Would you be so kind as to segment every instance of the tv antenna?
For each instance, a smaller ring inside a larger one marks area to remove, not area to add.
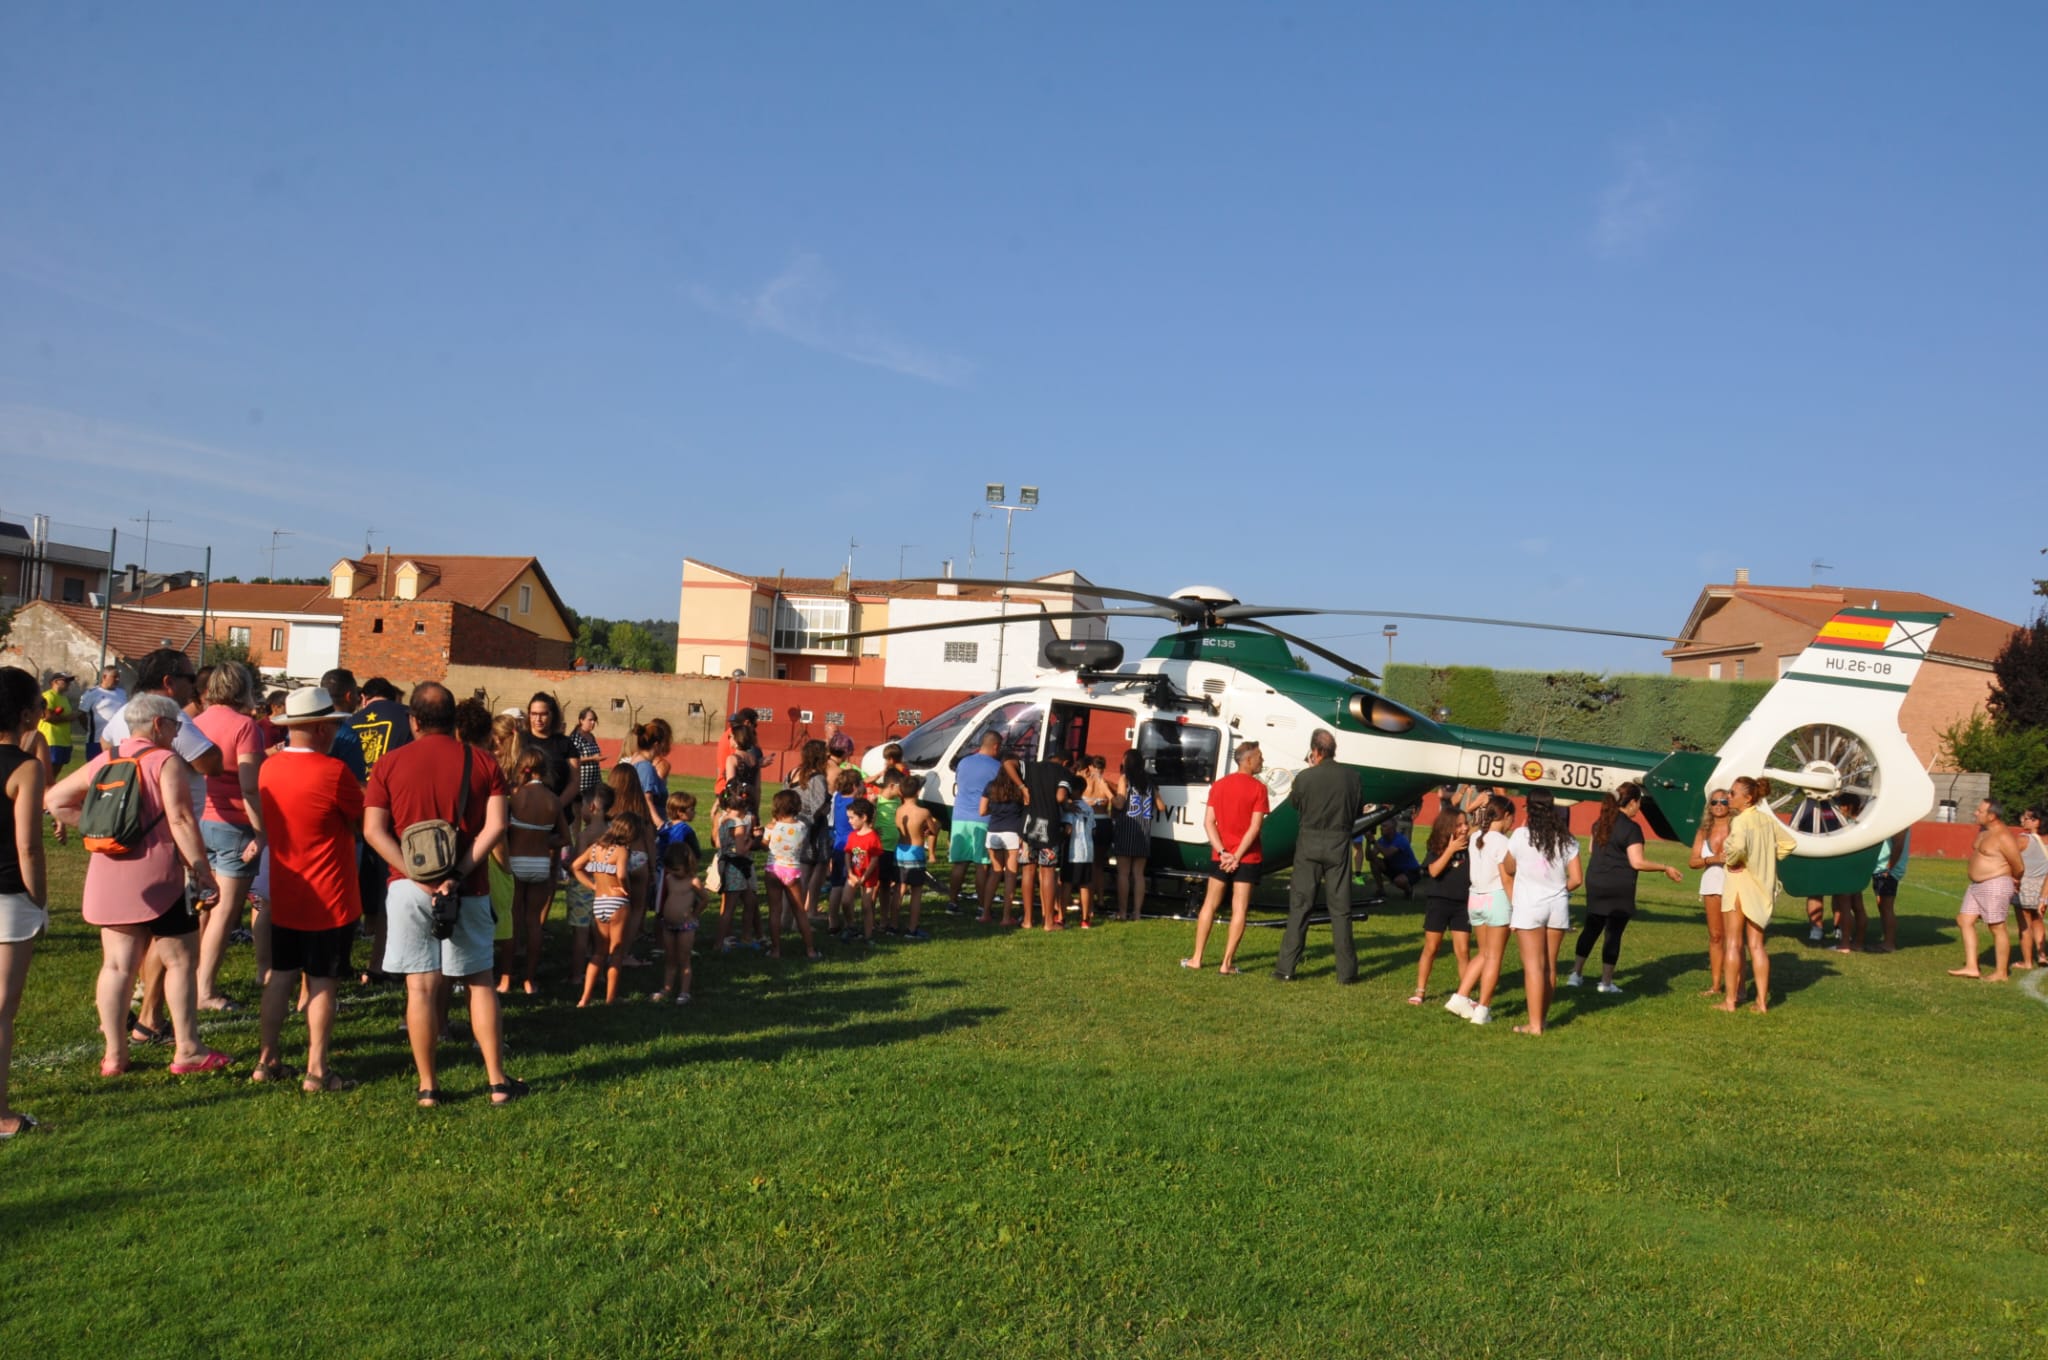
[[[174,522],[167,519],[154,517],[153,511],[146,511],[143,517],[130,517],[130,521],[144,524],[144,542],[142,552],[141,565],[146,575],[148,568],[148,557],[152,524],[157,523],[169,524]]]
[[[1817,586],[1820,582],[1821,573],[1834,570],[1833,566],[1816,557],[1810,564],[1811,583]]]
[[[373,551],[372,545],[375,535],[381,530],[375,526],[365,528],[365,546],[364,551],[367,558]]]
[[[901,578],[904,574],[906,555],[909,550],[921,546],[916,544],[900,544],[899,549],[899,566],[898,577]]]
[[[275,558],[280,547],[278,541],[281,537],[294,536],[296,531],[274,529],[271,533],[271,541],[268,549],[269,565],[268,577],[272,582],[276,582]]]

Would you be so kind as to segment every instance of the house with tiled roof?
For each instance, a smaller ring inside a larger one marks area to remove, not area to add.
[[[346,666],[362,677],[381,674],[402,685],[444,677],[449,664],[567,667],[574,637],[568,611],[537,559],[529,556],[404,555],[389,552],[337,561],[324,583],[221,582],[159,592],[131,607],[140,614],[204,619],[205,636],[216,643],[246,648],[253,663],[269,675],[311,681],[332,667]]]
[[[1776,679],[1838,610],[1846,607],[1948,614],[1900,710],[1900,724],[1922,761],[1935,768],[1940,756],[1940,732],[1984,707],[1994,680],[1993,662],[2019,625],[1920,592],[1840,586],[1777,586],[1752,583],[1746,569],[1736,571],[1734,582],[1704,586],[1679,634],[1680,643],[1664,652],[1673,674],[1711,680]]]
[[[1000,591],[943,581],[923,583],[878,579],[747,574],[685,557],[680,591],[676,669],[679,674],[717,676],[742,672],[752,678],[979,692],[1016,682],[1042,666],[1045,644],[1057,638],[1104,637],[1104,620],[1055,618],[1058,613],[1101,606],[1085,578],[1073,570],[1016,582],[1005,601]],[[826,641],[834,635],[913,625],[991,618],[1014,620],[893,636]]]
[[[132,686],[137,669],[133,663],[146,653],[164,647],[176,648],[199,661],[201,632],[196,617],[138,611],[117,606],[107,611],[82,605],[33,600],[16,610],[6,637],[0,641],[0,664],[17,666],[41,677],[54,670],[66,670],[81,678],[80,689],[95,682],[101,661],[103,627],[107,663],[121,668],[123,686]]]

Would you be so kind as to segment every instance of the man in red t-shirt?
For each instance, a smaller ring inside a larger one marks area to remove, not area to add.
[[[262,994],[260,1048],[253,1080],[279,1082],[291,1074],[280,1060],[280,1031],[302,975],[306,980],[308,1044],[304,1091],[343,1091],[355,1085],[328,1069],[327,1052],[335,1011],[335,983],[346,972],[361,907],[357,877],[356,837],[363,818],[363,791],[346,764],[328,754],[336,732],[347,717],[320,687],[292,691],[276,724],[287,733],[287,745],[274,751],[257,773],[262,819],[270,854],[271,967]]]
[[[1182,968],[1201,969],[1206,943],[1227,885],[1230,891],[1232,914],[1219,973],[1236,974],[1235,956],[1244,933],[1252,892],[1262,869],[1260,831],[1270,806],[1267,788],[1257,777],[1264,763],[1257,742],[1241,742],[1234,753],[1238,771],[1217,781],[1210,789],[1204,821],[1213,859],[1205,899],[1198,916],[1193,956],[1181,960]]]
[[[436,1049],[447,979],[466,981],[472,1032],[488,1073],[493,1104],[501,1104],[526,1093],[526,1084],[506,1077],[502,1069],[498,995],[494,990],[493,955],[495,917],[490,899],[487,858],[503,838],[508,823],[507,790],[501,769],[490,751],[466,745],[454,736],[455,701],[445,686],[429,682],[415,687],[408,706],[414,739],[385,753],[373,769],[365,794],[364,837],[387,863],[385,971],[406,976],[408,1033],[419,1077],[419,1105],[432,1108],[441,1098],[435,1082]],[[413,881],[404,872],[400,835],[411,826],[436,819],[458,825],[460,854],[453,877],[431,885]],[[433,920],[434,899],[451,894],[459,896],[458,914],[448,939],[436,938]],[[468,796],[457,817],[466,758],[469,771]]]

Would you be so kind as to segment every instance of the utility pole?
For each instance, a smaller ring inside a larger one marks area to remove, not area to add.
[[[295,531],[275,529],[271,533],[271,542],[268,550],[269,560],[268,577],[273,583],[276,579],[275,560],[278,549],[278,541],[281,537],[294,535]]]
[[[854,554],[860,545],[849,535],[849,551],[846,566],[846,572],[850,583],[852,577],[854,562]]]
[[[144,540],[141,558],[141,565],[146,575],[148,568],[148,558],[152,523],[170,524],[174,522],[167,519],[156,519],[151,511],[146,511],[143,517],[130,517],[130,521],[144,524]]]

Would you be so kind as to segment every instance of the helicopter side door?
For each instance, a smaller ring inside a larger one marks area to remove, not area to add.
[[[1046,730],[1046,706],[1042,700],[1019,698],[1001,703],[987,710],[954,747],[944,766],[942,780],[936,771],[932,782],[939,784],[942,791],[940,799],[948,816],[957,797],[957,767],[966,757],[977,752],[986,733],[996,732],[1002,741],[1001,758],[1031,762],[1040,758]]]
[[[1147,719],[1137,724],[1135,746],[1155,784],[1162,806],[1153,827],[1154,857],[1166,856],[1160,867],[1195,869],[1207,863],[1208,853],[1205,817],[1209,788],[1220,774],[1224,751],[1224,734],[1221,727],[1183,717]],[[1172,842],[1170,852],[1160,841]]]

